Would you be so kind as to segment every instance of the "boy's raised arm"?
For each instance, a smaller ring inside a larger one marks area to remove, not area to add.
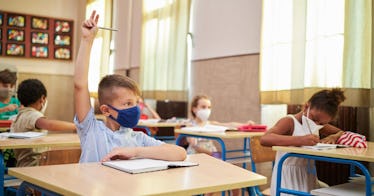
[[[75,111],[79,122],[82,122],[90,109],[90,97],[88,87],[88,72],[90,55],[93,42],[97,32],[97,24],[99,17],[96,13],[96,11],[93,11],[89,19],[83,22],[82,27],[81,25],[82,33],[81,41],[76,61],[74,79],[74,89]]]

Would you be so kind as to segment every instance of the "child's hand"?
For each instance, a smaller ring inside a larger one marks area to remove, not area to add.
[[[96,34],[98,30],[97,25],[99,17],[98,13],[97,15],[95,10],[91,14],[90,18],[84,21],[81,28],[82,30],[82,37],[85,39],[89,39],[93,40],[96,35]]]
[[[336,138],[331,136],[328,136],[326,137],[322,139],[321,138],[321,143],[331,144],[335,144]]]
[[[253,122],[255,121],[249,120],[247,122],[248,125],[255,125],[257,123]]]
[[[299,138],[296,139],[300,139],[301,145],[301,146],[305,145],[306,146],[311,146],[316,145],[319,141],[319,136],[313,134],[309,134],[309,135],[302,136]]]
[[[125,160],[130,159],[136,156],[136,148],[121,147],[123,148],[116,147],[118,148],[115,148],[100,161],[102,162],[119,159]]]
[[[9,105],[5,107],[5,111],[13,111],[17,109],[19,107],[15,104],[9,104]]]
[[[344,131],[340,131],[334,134],[332,134],[322,139],[321,140],[322,143],[333,144],[337,143],[336,142],[340,137],[340,136],[344,134]]]

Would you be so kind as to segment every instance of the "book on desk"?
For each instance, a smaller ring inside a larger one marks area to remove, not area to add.
[[[196,166],[199,164],[197,163],[190,162],[184,161],[167,161],[151,159],[133,159],[129,160],[118,160],[103,162],[102,164],[105,166],[111,167],[128,173],[135,174],[140,173],[157,171],[164,170],[171,168],[183,167]]]
[[[265,125],[246,125],[240,126],[237,128],[228,127],[224,126],[215,125],[207,124],[208,125],[200,126],[194,126],[184,127],[180,129],[185,130],[193,132],[219,132],[232,131],[251,132],[265,132],[267,126]]]
[[[184,130],[194,132],[226,132],[224,131],[231,129],[229,128],[224,126],[212,125],[208,124],[204,126],[190,126],[181,128],[181,130]]]
[[[27,132],[9,132],[1,133],[0,136],[10,138],[20,139],[31,138],[36,138],[41,137],[47,134],[46,132],[40,132],[31,131]]]
[[[350,147],[350,146],[338,144],[333,144],[319,143],[315,144],[317,145],[311,146],[302,146],[303,148],[317,150],[325,150],[339,148],[345,148]]]

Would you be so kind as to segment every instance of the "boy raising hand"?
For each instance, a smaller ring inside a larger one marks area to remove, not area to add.
[[[100,81],[98,89],[99,109],[106,118],[105,122],[96,120],[93,109],[90,104],[88,85],[88,70],[90,53],[94,39],[98,30],[97,25],[99,17],[94,10],[89,19],[83,22],[82,27],[82,36],[75,67],[74,86],[75,111],[76,115],[74,120],[77,127],[77,132],[80,138],[82,151],[80,162],[92,162],[105,161],[118,158],[124,159],[137,158],[149,158],[176,161],[185,159],[186,153],[184,149],[178,146],[165,143],[148,136],[141,132],[135,132],[131,129],[137,125],[140,115],[140,110],[137,105],[140,95],[140,91],[136,83],[131,79],[123,75],[115,74],[106,76]]]

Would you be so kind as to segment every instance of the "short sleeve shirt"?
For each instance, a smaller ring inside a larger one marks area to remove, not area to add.
[[[18,114],[11,126],[11,131],[14,132],[18,132],[35,131],[36,127],[36,122],[39,118],[43,118],[45,117],[44,114],[37,110],[31,107],[25,107],[20,109]]]
[[[114,148],[117,147],[135,147],[158,146],[165,143],[155,139],[147,135],[142,132],[135,132],[130,128],[120,127],[120,129],[116,131],[113,131],[106,126],[103,121],[100,121],[96,119],[94,114],[94,110],[91,108],[82,122],[79,122],[75,115],[74,121],[76,125],[78,134],[80,138],[81,147],[82,151],[80,159],[80,163],[89,162],[98,162]]]
[[[43,131],[41,130],[36,128],[36,121],[40,118],[45,118],[44,114],[37,110],[31,107],[25,107],[20,109],[18,114],[11,126],[11,132],[15,132],[38,131]],[[45,148],[23,149],[16,149],[14,150],[16,159],[17,159],[17,167],[35,166],[38,165],[41,158],[40,155],[43,152],[48,150],[49,148],[43,147]]]

